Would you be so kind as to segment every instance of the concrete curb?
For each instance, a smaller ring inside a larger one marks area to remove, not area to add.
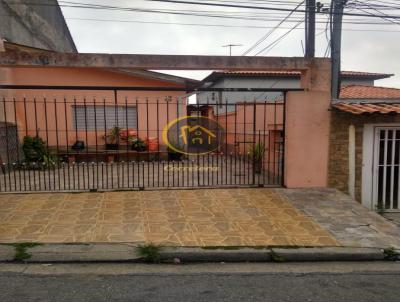
[[[230,249],[213,249],[191,248],[177,248],[175,249],[167,249],[161,253],[161,259],[165,261],[176,259],[178,259],[182,262],[186,263],[187,262],[268,262],[272,261],[271,253],[271,249],[254,249],[250,248]]]
[[[16,252],[14,247],[9,245],[0,245],[0,262],[4,262],[13,261],[15,256]]]
[[[161,251],[160,256],[162,262],[179,262],[183,263],[204,262],[288,262],[295,261],[299,262],[312,261],[368,261],[385,260],[385,255],[383,249],[373,248],[322,247],[310,248],[254,248],[249,247],[237,248],[230,247],[211,248],[189,247],[166,247]],[[125,243],[119,244],[43,244],[26,249],[26,252],[30,257],[22,261],[29,263],[84,262],[140,262],[143,260],[136,252],[136,245]],[[16,252],[14,247],[10,245],[0,245],[0,262],[9,262],[14,260]]]
[[[135,254],[135,245],[127,244],[43,244],[29,249],[29,253],[33,256],[26,261],[28,262],[102,262],[130,262],[139,261],[140,257]]]
[[[273,253],[275,257],[279,260],[284,261],[296,261],[300,262],[309,261],[369,261],[384,260],[385,255],[382,249],[372,248],[349,248],[327,247],[325,248],[302,248],[292,249],[272,248]]]

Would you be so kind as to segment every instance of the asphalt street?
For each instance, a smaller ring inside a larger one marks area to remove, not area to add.
[[[323,269],[309,270],[304,263],[305,269],[297,269],[293,272],[285,272],[280,269],[236,269],[232,264],[230,269],[217,271],[200,269],[182,270],[178,267],[171,270],[158,272],[154,269],[128,273],[123,270],[118,273],[118,266],[111,269],[112,273],[94,273],[93,266],[87,271],[84,266],[77,273],[67,267],[59,268],[55,264],[48,272],[45,265],[39,272],[29,272],[29,266],[20,271],[9,269],[0,271],[0,301],[4,302],[13,301],[60,301],[97,301],[240,301],[339,301],[364,302],[373,301],[398,302],[400,298],[400,273],[394,270],[376,269],[361,270],[351,272],[347,269],[336,269],[332,271],[325,263]],[[285,264],[291,271],[290,264]]]

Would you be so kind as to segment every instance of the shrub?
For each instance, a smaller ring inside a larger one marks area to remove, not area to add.
[[[25,161],[29,163],[36,162],[43,162],[44,158],[48,153],[46,149],[45,143],[41,138],[37,136],[33,137],[29,136],[25,136],[23,140],[23,144],[22,148],[24,153]]]
[[[35,167],[39,168],[41,163],[44,167],[50,168],[55,167],[58,161],[57,156],[51,155],[48,151],[45,143],[41,137],[35,136],[36,137],[29,136],[25,136],[23,140],[23,145],[22,147],[25,159],[25,163],[29,165],[27,166],[31,169],[34,162],[38,165]]]

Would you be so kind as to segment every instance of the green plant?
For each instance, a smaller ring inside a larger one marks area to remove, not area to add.
[[[48,154],[49,155],[45,154],[43,158],[43,163],[45,167],[50,168],[54,168],[57,164],[59,160],[57,156]]]
[[[152,263],[159,263],[161,260],[161,256],[160,252],[162,251],[162,246],[151,243],[148,243],[150,244],[140,245],[137,248],[137,254],[144,259],[145,262]]]
[[[385,208],[383,204],[382,203],[378,203],[375,207],[376,212],[381,215],[385,212]]]
[[[31,258],[32,256],[31,254],[27,252],[28,248],[31,248],[40,245],[40,243],[25,242],[23,243],[17,243],[12,245],[16,248],[15,249],[16,253],[14,257],[14,260],[17,261],[24,261]]]
[[[120,127],[114,126],[104,137],[105,140],[107,144],[119,144],[120,138],[120,134],[122,129]]]
[[[250,146],[249,152],[249,156],[251,160],[253,160],[254,165],[254,169],[255,173],[261,173],[262,168],[262,164],[264,157],[265,151],[265,147],[264,143],[260,142]]]
[[[146,143],[141,139],[137,137],[129,136],[128,138],[128,142],[131,143],[132,149],[132,150],[139,151],[146,151],[147,147]]]
[[[385,260],[398,260],[400,256],[400,255],[393,247],[389,247],[391,248],[384,249],[384,255]]]
[[[271,257],[272,261],[277,262],[285,262],[285,261],[284,257],[283,257],[275,252],[274,250],[271,250]]]
[[[23,140],[23,145],[22,147],[25,159],[25,161],[29,163],[38,162],[42,162],[44,158],[44,156],[48,154],[47,150],[46,149],[45,143],[40,137],[36,136],[35,137],[29,136],[25,136]]]
[[[35,137],[29,136],[25,136],[23,140],[23,145],[22,147],[26,164],[28,168],[37,168],[35,169],[44,168],[54,168],[58,161],[58,157],[49,153],[44,140],[36,135]]]

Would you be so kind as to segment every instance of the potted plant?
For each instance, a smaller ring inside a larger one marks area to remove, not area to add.
[[[49,153],[47,149],[44,141],[38,136],[33,137],[31,136],[25,136],[23,140],[23,145],[22,147],[24,155],[26,167],[30,169],[50,168],[54,168],[58,161],[58,157]]]
[[[178,161],[182,160],[183,154],[183,153],[178,152],[169,147],[167,148],[168,154],[168,160],[173,161]]]
[[[29,163],[34,163],[36,164],[43,161],[44,155],[48,154],[46,149],[45,142],[38,136],[33,137],[28,135],[23,138],[23,145],[22,147],[26,163],[31,164]]]
[[[118,150],[119,148],[120,136],[121,128],[114,126],[104,138],[105,138],[106,146],[106,150]]]
[[[169,146],[167,146],[168,160],[171,161],[181,161],[184,154],[185,153],[179,152],[175,150]],[[174,146],[178,146],[180,145],[179,142],[178,134],[176,134],[176,137],[173,137],[169,138],[170,145]]]
[[[261,142],[260,142],[250,146],[249,155],[251,161],[252,159],[253,163],[253,168],[255,173],[259,174],[262,172],[263,160],[265,152],[265,147],[263,143]]]
[[[137,152],[142,152],[147,150],[147,146],[145,142],[141,139],[137,137],[132,136],[128,137],[128,142],[130,142],[132,150],[139,151]]]

